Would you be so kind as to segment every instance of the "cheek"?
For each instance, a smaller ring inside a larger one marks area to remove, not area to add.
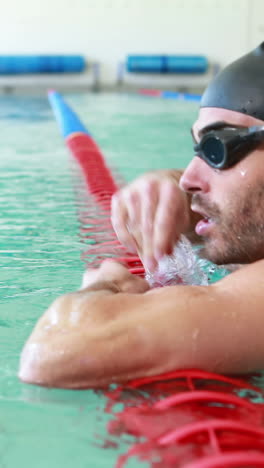
[[[240,190],[244,190],[247,188],[253,188],[259,184],[264,178],[264,169],[263,164],[259,164],[263,159],[263,151],[256,150],[245,158],[232,168],[232,177],[235,181],[233,183],[240,187]]]
[[[248,161],[245,159],[235,166],[233,174],[233,178],[235,183],[238,184],[243,187],[246,185],[251,185],[252,181],[253,171],[252,173],[252,168],[248,165]]]
[[[237,165],[233,168],[229,169],[225,171],[217,171],[211,179],[211,191],[212,201],[222,208],[231,204],[235,202],[236,200],[243,199],[247,192],[252,190],[256,184],[256,176],[253,171],[251,166],[250,168],[246,161],[243,161]]]
[[[222,212],[226,205],[227,206],[237,190],[234,185],[234,181],[232,177],[231,181],[225,174],[219,172],[219,173],[214,175],[211,179],[210,183],[211,187],[210,194],[210,202],[217,205]]]

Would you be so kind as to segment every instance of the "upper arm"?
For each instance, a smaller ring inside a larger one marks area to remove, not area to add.
[[[264,368],[264,313],[263,309],[264,287],[264,260],[244,267],[211,286],[170,286],[140,294],[120,293],[102,297],[90,296],[80,292],[77,296],[67,295],[56,303],[57,310],[48,313],[55,323],[52,327],[48,317],[41,319],[25,347],[21,362],[20,377],[27,382],[70,388],[106,385],[113,381],[121,382],[146,375],[157,374],[179,368],[190,367],[225,373],[247,372]]]
[[[264,300],[264,259],[242,267],[232,273],[219,281],[220,282],[215,283],[215,288],[223,295],[231,296],[241,310],[254,306],[255,311],[262,311]]]

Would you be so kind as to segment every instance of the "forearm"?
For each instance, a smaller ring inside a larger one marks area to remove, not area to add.
[[[190,286],[167,287],[142,294],[119,293],[113,285],[97,284],[78,292],[59,298],[41,318],[24,349],[21,361],[20,378],[25,381],[42,385],[69,388],[99,387],[113,382],[124,382],[134,378],[166,372],[176,368],[196,367],[218,372],[229,373],[250,371],[263,367],[263,336],[264,320],[261,307],[250,298],[241,305],[238,301],[239,295],[236,290],[237,279],[236,275],[233,281],[220,283],[208,287]]]
[[[211,289],[202,287],[184,287],[180,286],[160,289],[143,294],[109,293],[104,290],[79,293],[77,302],[75,294],[59,298],[40,320],[24,349],[21,361],[20,378],[29,383],[66,388],[100,387],[115,382],[125,382],[135,378],[162,373],[178,368],[189,367],[201,367],[213,370],[214,364],[213,355],[209,345],[207,333],[210,332],[210,324],[204,320],[207,313],[212,328],[210,304]],[[55,315],[58,309],[61,313],[60,321]],[[74,305],[71,301],[75,295]]]

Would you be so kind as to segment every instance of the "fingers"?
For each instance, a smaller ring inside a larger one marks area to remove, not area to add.
[[[130,273],[128,269],[124,265],[112,260],[108,259],[103,261],[100,267],[96,269],[87,270],[83,276],[83,280],[82,289],[95,285],[99,284],[109,285],[114,284],[118,288],[120,292],[133,293],[143,293],[149,290],[149,286],[147,282],[142,278],[136,276]]]
[[[115,259],[105,259],[101,264],[99,268],[100,272],[100,275],[104,277],[102,278],[106,280],[113,279],[117,279],[122,278],[125,276],[130,276],[130,274],[126,266]]]
[[[112,197],[111,208],[111,221],[116,234],[120,242],[125,246],[132,252],[137,252],[137,246],[135,240],[131,234],[128,228],[128,223],[129,219],[128,210],[124,200],[122,190]]]
[[[142,259],[144,264],[147,269],[152,270],[155,268],[156,264],[154,253],[153,237],[154,233],[154,228],[156,213],[159,197],[158,184],[156,180],[149,180],[144,184],[142,188],[142,192],[143,202],[141,212],[142,239]]]
[[[97,281],[98,281],[99,271],[99,269],[89,269],[85,271],[83,275],[82,282],[80,289],[81,290],[86,288],[90,286]]]
[[[82,280],[82,284],[80,289],[84,289],[90,286],[99,281],[115,281],[121,279],[125,277],[130,277],[130,273],[124,265],[120,263],[115,260],[109,259],[105,259],[101,264],[99,268],[94,268],[88,269],[84,272]]]
[[[153,236],[153,241],[154,257],[156,261],[166,254],[171,254],[174,246],[180,235],[181,231],[181,212],[183,209],[183,202],[179,192],[180,190],[175,190],[175,183],[170,180],[164,180],[160,187],[159,202],[156,211]]]
[[[142,229],[141,222],[142,200],[142,194],[137,191],[129,191],[125,193],[124,199],[125,201],[128,215],[127,224],[127,228],[131,237],[130,246],[130,250],[134,252],[141,252],[142,248]]]
[[[111,218],[113,227],[120,242],[124,245],[131,251],[142,255],[145,250],[144,256],[148,255],[148,249],[150,246],[150,242],[153,236],[153,224],[158,198],[158,184],[156,180],[143,178],[130,185],[113,196],[112,201],[112,214]]]
[[[143,293],[150,289],[150,288],[146,280],[130,273],[128,269],[123,265],[115,261],[107,259],[103,262],[99,268],[100,272],[101,279],[107,281],[112,281],[119,287],[121,292],[134,293]]]
[[[177,181],[168,175],[157,176],[149,174],[140,178],[116,194],[112,200],[112,223],[118,238],[122,244],[126,246],[130,251],[137,252],[143,262],[144,266],[152,272],[156,266],[158,261],[163,255],[171,253],[175,244],[179,237],[186,227],[188,209],[186,196],[180,189]]]
[[[145,279],[139,277],[133,276],[127,281],[123,283],[122,288],[122,292],[126,293],[137,294],[142,294],[150,290],[150,287],[148,283]]]

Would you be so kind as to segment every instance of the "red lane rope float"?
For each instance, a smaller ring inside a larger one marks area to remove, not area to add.
[[[148,89],[142,88],[138,90],[138,93],[145,96],[158,97],[162,97],[162,91],[161,91],[157,89]]]
[[[71,152],[80,164],[87,183],[87,187],[89,191],[94,197],[96,202],[108,211],[110,208],[112,195],[118,190],[118,188],[106,164],[102,154],[98,146],[89,135],[80,132],[78,133],[71,133],[66,140],[67,145]]]
[[[208,457],[204,459],[197,462],[192,463],[185,465],[185,468],[221,468],[225,467],[234,468],[264,467],[264,455],[254,454],[246,454],[243,452],[237,452],[225,455],[222,455],[221,458],[216,456]]]
[[[59,93],[53,90],[49,92],[49,99],[53,110],[60,125],[63,136],[68,147],[74,158],[78,163],[85,180],[86,190],[89,195],[87,202],[86,211],[81,214],[80,220],[82,225],[81,232],[84,239],[91,238],[96,241],[94,245],[90,245],[83,257],[88,262],[90,267],[98,266],[102,260],[110,256],[115,258],[126,265],[133,274],[144,275],[144,269],[140,260],[137,256],[128,252],[118,241],[112,227],[110,219],[111,203],[111,199],[113,195],[119,188],[98,146],[86,128],[73,111],[64,100]]]
[[[122,468],[131,456],[136,456],[143,460],[152,460],[152,466],[159,467],[187,467],[191,461],[194,467],[197,461],[202,468],[204,461],[208,467],[218,466],[223,467],[232,466],[233,460],[241,461],[241,453],[238,459],[227,457],[225,453],[244,450],[245,455],[252,452],[252,461],[257,456],[261,462],[264,452],[264,431],[263,426],[264,404],[256,404],[236,395],[247,390],[252,399],[260,394],[260,389],[241,379],[236,379],[194,369],[186,371],[182,370],[148,378],[138,380],[129,384],[132,391],[142,389],[144,393],[154,389],[154,397],[159,400],[155,403],[150,405],[148,400],[142,401],[142,395],[136,407],[129,406],[116,416],[115,420],[108,425],[110,433],[117,434],[128,433],[141,441],[142,437],[147,441],[138,443],[129,449],[126,455],[121,456],[118,461],[118,468]],[[159,396],[163,389],[163,394],[174,393],[164,398]]]
[[[143,273],[143,268],[139,258],[126,252],[120,244],[112,231],[112,228],[110,220],[111,200],[113,194],[119,189],[109,169],[106,164],[103,156],[98,146],[89,135],[80,132],[78,133],[71,133],[66,139],[66,144],[78,162],[84,175],[88,191],[93,197],[93,203],[97,204],[101,210],[98,216],[94,219],[85,220],[89,227],[82,228],[87,234],[91,233],[97,239],[97,245],[88,250],[87,254],[95,256],[97,260],[108,250],[110,245],[115,246],[118,250],[118,259],[134,270],[136,268],[139,273]],[[107,231],[114,239],[109,241],[105,240]],[[123,255],[121,255],[121,248],[123,251]]]
[[[204,391],[193,391],[189,393],[183,393],[179,395],[173,395],[167,398],[156,403],[153,407],[159,410],[167,409],[180,404],[184,404],[193,402],[197,403],[198,402],[214,403],[215,402],[222,404],[228,404],[233,405],[242,406],[246,408],[251,409],[253,405],[248,401],[238,397],[234,395],[225,394],[220,392]]]
[[[219,382],[230,384],[236,387],[240,388],[246,385],[246,388],[258,391],[260,390],[257,387],[245,382],[244,380],[236,378],[232,378],[227,376],[221,375],[211,372],[204,371],[197,369],[187,369],[183,370],[177,370],[156,376],[152,376],[134,380],[128,384],[129,387],[134,388],[141,387],[144,385],[156,382],[163,380],[169,380],[178,379],[182,378],[186,380],[189,388],[194,390],[194,386],[193,379],[199,379],[216,380]]]
[[[217,468],[240,467],[264,467],[264,405],[240,397],[239,392],[252,400],[262,397],[262,391],[244,380],[219,375],[196,369],[175,370],[162,375],[137,379],[108,393],[109,402],[123,403],[124,408],[109,425],[110,434],[130,434],[138,440],[117,462],[117,468],[121,468],[132,455],[151,463],[154,468]],[[124,262],[133,274],[144,274],[144,269],[138,257],[128,253],[116,238],[111,225],[110,218],[111,197],[119,187],[107,165],[99,148],[79,119],[58,93],[52,91],[49,96],[52,107],[61,126],[63,135],[72,154],[78,162],[85,180],[86,190],[86,208],[80,213],[81,233],[93,240],[94,244],[89,246],[86,256],[90,265],[98,265],[108,255]]]
[[[127,251],[119,242],[114,234],[110,220],[111,204],[111,198],[118,189],[118,187],[109,169],[99,148],[90,136],[83,133],[72,133],[65,139],[68,147],[78,162],[83,172],[89,193],[93,196],[93,202],[100,207],[101,211],[95,220],[90,218],[87,220],[90,227],[83,228],[87,234],[91,233],[94,237],[96,236],[97,245],[89,249],[87,253],[90,258],[93,255],[97,262],[104,259],[105,254],[109,249],[110,245],[115,246],[118,260],[126,265],[133,274],[144,275],[144,269],[138,256],[133,255]],[[106,233],[110,234],[112,240],[106,240]]]
[[[187,424],[182,428],[176,430],[164,435],[165,436],[160,437],[158,441],[160,445],[168,445],[172,443],[179,442],[201,432],[207,432],[225,430],[230,430],[236,432],[244,433],[256,436],[257,437],[261,436],[263,439],[264,432],[262,429],[258,429],[252,425],[239,423],[231,421],[223,421],[216,419],[217,420],[204,421],[191,424]],[[264,446],[264,440],[263,443]]]

